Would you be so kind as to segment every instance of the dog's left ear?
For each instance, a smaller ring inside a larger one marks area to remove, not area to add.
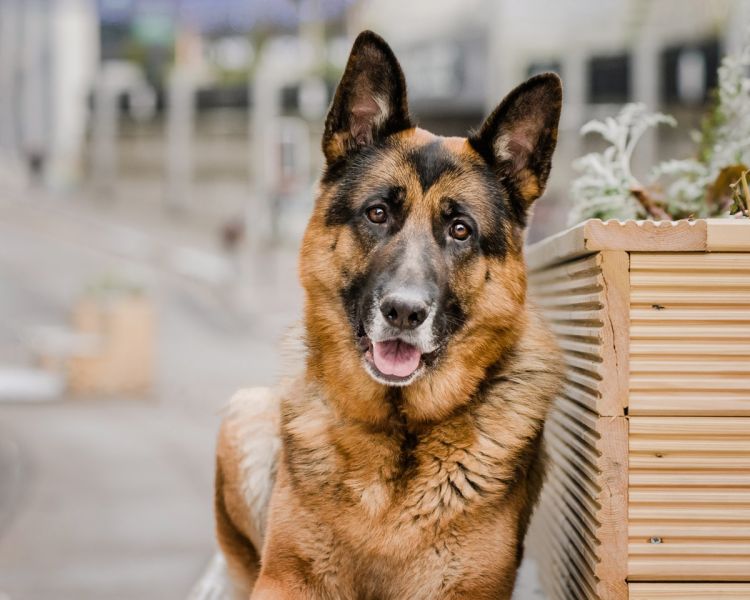
[[[520,208],[523,213],[543,193],[551,167],[551,159],[555,148],[562,101],[562,85],[559,77],[552,73],[545,73],[531,78],[511,91],[486,120],[478,131],[469,137],[470,143],[496,171],[505,184],[511,186],[513,194],[520,198],[522,204]]]
[[[355,40],[342,78],[338,86],[326,120],[322,146],[327,161],[329,165],[362,147],[382,139],[391,134],[412,127],[408,109],[405,78],[402,70],[392,50],[381,37],[370,31],[363,31]]]

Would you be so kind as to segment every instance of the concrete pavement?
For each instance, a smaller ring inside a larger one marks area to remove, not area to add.
[[[214,551],[212,512],[213,444],[221,407],[237,387],[274,382],[278,367],[278,339],[298,317],[301,296],[296,281],[294,251],[280,251],[253,265],[256,287],[245,280],[236,285],[171,268],[170,256],[206,256],[230,270],[237,267],[198,236],[176,229],[159,236],[157,230],[128,237],[101,213],[83,213],[41,204],[0,203],[0,364],[22,365],[30,358],[22,343],[25,330],[38,324],[66,324],[71,304],[91,282],[104,275],[125,278],[143,288],[155,304],[158,317],[156,381],[151,394],[144,398],[64,398],[52,404],[0,404],[0,598],[7,600],[183,599]]]

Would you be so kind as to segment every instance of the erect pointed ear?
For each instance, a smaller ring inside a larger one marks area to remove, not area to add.
[[[389,45],[378,35],[370,31],[363,31],[355,41],[345,71],[339,84],[326,120],[322,146],[328,164],[333,163],[362,146],[370,144],[391,134],[412,127],[408,111],[405,79],[401,68]]]
[[[551,167],[551,159],[555,148],[562,101],[562,85],[559,77],[552,73],[545,73],[531,78],[511,91],[485,121],[479,131],[470,136],[469,142],[493,167],[506,184],[512,187],[512,191],[520,200],[522,214],[543,193]]]

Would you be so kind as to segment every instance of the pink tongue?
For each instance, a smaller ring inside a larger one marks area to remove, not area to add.
[[[373,357],[375,365],[380,372],[387,375],[393,375],[399,377],[406,377],[412,374],[418,367],[420,362],[421,354],[417,348],[400,340],[391,340],[389,341],[373,343]]]

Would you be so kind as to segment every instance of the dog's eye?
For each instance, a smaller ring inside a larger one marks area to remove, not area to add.
[[[372,222],[378,224],[383,224],[387,219],[387,211],[385,207],[381,205],[377,205],[372,207],[367,210],[367,218]]]
[[[470,227],[466,223],[462,221],[455,221],[450,227],[449,232],[451,237],[459,241],[465,241],[470,237],[472,232]]]

